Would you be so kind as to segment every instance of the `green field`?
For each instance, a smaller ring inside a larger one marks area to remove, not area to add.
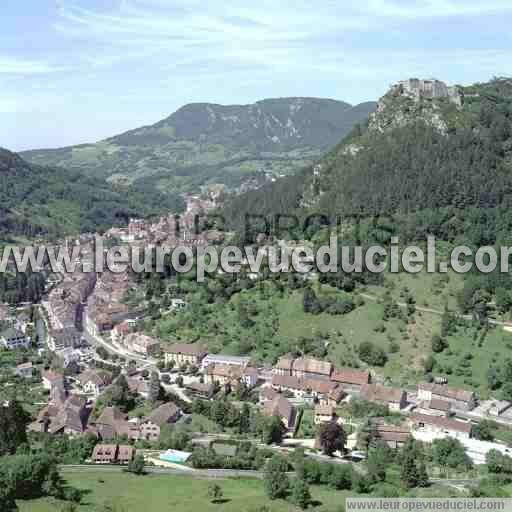
[[[206,493],[211,480],[169,475],[157,475],[140,477],[119,473],[104,473],[99,472],[69,473],[64,475],[68,483],[84,491],[83,504],[76,509],[80,512],[97,512],[105,504],[116,505],[115,512],[158,512],[171,511],[175,512],[206,511],[241,512],[255,510],[269,504],[271,512],[280,512],[297,510],[294,506],[284,501],[271,502],[265,497],[262,482],[254,479],[224,479],[215,481],[221,486],[224,495],[223,502],[212,504]],[[316,503],[315,511],[322,512],[340,510],[347,494],[323,488],[312,488],[312,496]],[[49,499],[19,502],[20,512],[58,512],[63,509],[64,503]]]

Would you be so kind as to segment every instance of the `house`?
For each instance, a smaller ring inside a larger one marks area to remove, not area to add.
[[[474,392],[466,390],[448,387],[448,386],[432,383],[422,383],[418,385],[418,400],[430,401],[433,399],[443,400],[451,403],[453,409],[457,409],[463,411],[470,411],[476,407],[476,397]]]
[[[321,402],[327,403],[329,394],[338,386],[330,381],[306,378],[298,378],[294,376],[288,376],[276,374],[272,378],[272,386],[275,390],[282,391],[287,391],[293,393],[296,398],[300,398],[308,402],[315,400],[315,399]]]
[[[141,396],[142,397],[147,399],[149,396],[149,384],[146,380],[142,380],[137,378],[126,377],[126,381],[131,392]]]
[[[486,409],[488,415],[497,417],[502,415],[505,412],[512,406],[512,402],[501,400],[491,400]]]
[[[32,378],[33,376],[33,370],[34,368],[32,362],[28,362],[17,365],[15,372],[16,375],[22,378]]]
[[[333,368],[332,363],[311,358],[302,357],[294,360],[292,368],[292,375],[299,378],[322,377],[329,379]]]
[[[274,399],[266,403],[263,407],[263,414],[269,417],[275,416],[280,419],[287,430],[294,431],[296,427],[297,417],[297,412],[294,406],[284,397],[278,394]]]
[[[168,366],[172,361],[177,368],[185,364],[199,367],[207,354],[207,350],[204,345],[195,343],[195,344],[180,343],[178,344],[174,344],[163,349],[164,353],[165,363]]]
[[[426,402],[421,402],[415,411],[421,414],[435,415],[448,417],[451,413],[451,402],[434,398],[433,397],[430,401]]]
[[[73,363],[77,363],[80,361],[81,355],[79,351],[71,347],[66,347],[56,352],[57,356],[61,362],[63,367],[66,368]]]
[[[121,464],[128,464],[134,459],[136,452],[135,448],[133,446],[127,445],[119,445],[118,448],[117,461]]]
[[[373,436],[374,440],[383,442],[393,449],[399,449],[412,437],[410,429],[405,425],[389,425],[382,421],[377,421],[374,425]]]
[[[69,347],[74,348],[80,346],[81,340],[81,336],[79,332],[73,327],[67,327],[60,329],[56,330],[52,329],[48,334],[47,341],[48,346],[50,350],[55,352]]]
[[[317,425],[323,423],[332,422],[335,417],[335,412],[333,407],[328,405],[324,405],[316,404],[314,411],[314,424]]]
[[[337,385],[329,392],[329,393],[327,397],[327,405],[334,407],[338,406],[341,402],[347,395],[345,391],[341,386]]]
[[[179,310],[185,309],[187,307],[187,303],[182,299],[178,298],[172,298],[170,301],[170,309],[174,311]]]
[[[106,387],[112,383],[112,377],[109,373],[102,370],[99,371],[89,370],[78,376],[78,379],[81,385],[84,392],[92,395],[96,398],[104,391]]]
[[[181,412],[177,406],[171,402],[162,405],[156,409],[148,416],[142,420],[140,427],[141,439],[150,440],[156,440],[159,438],[161,429],[164,425],[168,425],[174,423],[179,419]]]
[[[360,394],[361,398],[369,402],[377,403],[383,405],[387,405],[390,411],[397,412],[406,407],[407,401],[407,393],[403,390],[396,388],[387,387],[379,384],[364,384],[361,388]]]
[[[128,350],[148,356],[154,356],[160,354],[160,342],[153,338],[144,334],[138,333],[131,333],[124,337],[121,341],[122,345],[126,347]]]
[[[92,456],[92,460],[97,464],[113,464],[117,462],[118,452],[118,446],[115,444],[99,444],[94,447]]]
[[[472,425],[471,423],[443,417],[439,416],[428,415],[417,413],[413,413],[408,419],[415,430],[421,433],[429,435],[433,439],[448,436],[458,438],[468,439],[471,437]]]
[[[208,354],[202,360],[201,365],[201,369],[204,371],[209,365],[213,364],[217,364],[233,366],[238,366],[245,367],[249,365],[250,361],[250,357],[231,356],[227,355],[217,354]]]
[[[134,332],[136,325],[135,321],[131,320],[126,320],[116,325],[115,325],[111,332],[111,338],[113,343],[121,344],[123,339],[129,334]]]
[[[55,387],[64,387],[64,375],[60,374],[50,370],[42,372],[42,376],[43,386],[45,390],[51,390]]]
[[[31,341],[30,337],[26,336],[23,332],[14,327],[8,327],[0,333],[0,345],[9,350],[21,349],[25,349],[29,348]]]
[[[263,387],[260,389],[259,396],[259,404],[261,405],[265,405],[266,403],[271,401],[275,399],[279,394],[278,392],[271,387]]]
[[[301,378],[320,378],[329,379],[332,372],[332,364],[328,362],[306,357],[297,358],[295,359],[288,355],[280,358],[273,370],[274,375],[291,376]]]
[[[292,374],[293,363],[294,359],[290,356],[283,356],[277,361],[276,365],[272,368],[272,373],[276,375],[291,376]]]
[[[213,388],[210,384],[197,382],[192,383],[184,385],[190,396],[201,398],[209,398]]]
[[[241,381],[243,377],[245,368],[241,366],[235,366],[223,364],[210,364],[206,369],[207,381],[210,385],[216,383],[223,385],[229,384],[234,385]]]
[[[72,395],[68,397],[64,389],[57,386],[53,388],[49,404],[40,411],[35,422],[28,427],[31,431],[48,433],[53,435],[60,434],[64,434],[70,436],[78,436],[83,434],[86,430],[87,422],[90,410],[86,407],[87,402],[85,398],[77,395]]]
[[[137,421],[129,421],[127,415],[121,411],[118,407],[111,406],[104,409],[98,419],[92,422],[90,430],[96,434],[100,439],[105,440],[111,439],[125,435],[130,440],[138,440],[140,436],[140,430]]]
[[[350,368],[335,368],[331,376],[331,380],[339,384],[348,392],[359,392],[364,384],[371,384],[371,375],[369,371]]]
[[[249,367],[244,368],[242,375],[242,380],[247,387],[251,388],[257,385],[259,378],[259,373],[257,369],[253,367],[247,366]]]

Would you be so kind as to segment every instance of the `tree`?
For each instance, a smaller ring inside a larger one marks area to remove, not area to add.
[[[136,475],[141,475],[145,474],[145,461],[143,456],[141,455],[136,455],[132,461],[130,461],[126,469],[126,471],[132,473]]]
[[[116,406],[120,408],[126,413],[134,408],[135,404],[136,395],[130,391],[126,377],[121,373],[110,387],[105,394],[105,400],[108,405]]]
[[[402,450],[400,462],[401,466],[400,478],[402,483],[405,488],[421,487],[425,487],[429,485],[429,479],[424,461],[424,455],[422,445],[411,439],[406,442]]]
[[[288,464],[285,459],[278,455],[274,455],[266,464],[263,477],[265,491],[269,499],[273,500],[286,498],[289,491],[290,483],[286,473],[288,469]]]
[[[445,342],[447,341],[439,335],[435,333],[432,337],[431,343],[432,349],[434,352],[439,353],[443,351],[449,345]]]
[[[175,381],[177,386],[180,388],[183,388],[184,384],[184,380],[183,376],[179,375],[176,379]]]
[[[335,451],[343,451],[346,443],[346,434],[342,426],[336,422],[332,421],[320,425],[318,432],[318,437],[320,445],[324,453],[329,456],[332,456]]]
[[[15,454],[18,447],[27,442],[26,430],[30,420],[30,417],[17,400],[11,400],[6,407],[0,405],[0,456]]]
[[[281,444],[284,434],[285,428],[281,420],[277,416],[272,416],[264,421],[262,432],[262,442],[269,445],[272,444]]]
[[[374,366],[384,366],[387,361],[387,356],[383,349],[377,346],[369,341],[364,341],[359,345],[358,350],[358,355],[361,360],[369,365]]]
[[[322,310],[321,305],[313,289],[309,286],[305,288],[303,298],[303,309],[305,313],[319,314]]]
[[[155,402],[163,400],[165,393],[160,383],[159,375],[155,370],[151,374],[149,386],[149,401]]]
[[[291,485],[290,501],[297,506],[304,510],[310,505],[311,501],[311,496],[308,484],[307,483],[304,478],[296,477],[293,481]]]
[[[494,441],[494,431],[496,427],[495,423],[488,420],[481,420],[478,424],[473,426],[472,431],[472,436],[477,439],[485,441]]]
[[[251,423],[250,416],[251,412],[248,404],[244,402],[244,403],[240,412],[239,423],[239,434],[245,434],[250,432]]]
[[[413,488],[417,486],[419,481],[419,473],[415,458],[415,454],[412,450],[408,449],[406,444],[404,448],[404,452],[402,458],[401,468],[400,473],[400,479],[405,488]]]
[[[440,466],[445,467],[457,468],[460,467],[467,469],[472,467],[472,461],[466,453],[465,448],[459,440],[451,438],[435,439],[432,444],[432,451],[433,461]]]
[[[418,484],[417,482],[418,487],[428,487],[430,482],[429,481],[429,477],[426,468],[426,466],[423,460],[421,460],[418,465]]]
[[[209,496],[211,502],[214,503],[220,501],[223,496],[223,492],[221,487],[216,483],[211,483],[208,487],[208,498]]]
[[[373,483],[383,482],[386,477],[386,468],[392,460],[389,451],[389,447],[381,442],[377,442],[375,445],[369,448],[366,464],[367,467],[368,477]]]

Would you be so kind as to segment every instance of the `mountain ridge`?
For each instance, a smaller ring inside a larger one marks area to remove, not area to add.
[[[246,178],[258,173],[289,174],[314,161],[351,130],[355,123],[364,121],[377,105],[373,101],[354,105],[339,100],[302,97],[287,98],[270,98],[246,105],[222,105],[211,103],[192,103],[183,106],[165,118],[153,124],[133,129],[97,142],[60,148],[24,151],[20,154],[30,162],[74,169],[89,175],[115,182],[133,183],[139,180],[149,181],[162,190],[168,187],[184,192],[197,189],[197,185],[216,181],[236,188]],[[244,164],[232,166],[233,160]],[[208,169],[201,176],[201,166]]]
[[[260,191],[252,191],[233,199],[225,208],[225,218],[232,219],[230,228],[242,225],[241,219],[249,207],[252,214],[291,213],[310,211],[367,215],[405,214],[424,209],[440,208],[493,207],[509,203],[512,190],[512,79],[496,78],[488,82],[450,88],[440,81],[411,79],[397,83],[380,98],[377,108],[364,125],[359,124],[324,156],[304,171],[300,180],[291,177],[283,178],[283,183],[270,184]],[[287,205],[278,197],[286,191]]]

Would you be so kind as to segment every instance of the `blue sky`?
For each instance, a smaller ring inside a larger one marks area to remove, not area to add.
[[[354,103],[379,98],[394,81],[412,76],[440,78],[448,82],[466,84],[512,73],[512,1],[506,0],[296,0],[44,0],[0,0],[0,146],[15,150],[58,146],[95,141],[138,126],[158,121],[187,102],[248,103],[268,97],[299,96],[329,97]]]

